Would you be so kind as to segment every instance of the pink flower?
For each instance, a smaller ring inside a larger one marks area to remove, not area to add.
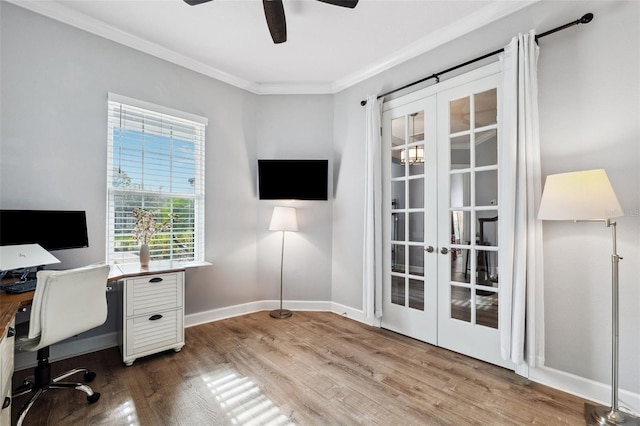
[[[171,219],[175,217],[175,215],[171,214],[170,219],[160,224],[158,224],[154,218],[155,212],[137,208],[133,210],[133,214],[136,220],[135,226],[133,230],[133,238],[143,244],[147,244],[154,235],[171,227]]]

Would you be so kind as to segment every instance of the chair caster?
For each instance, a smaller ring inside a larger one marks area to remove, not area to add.
[[[87,396],[87,401],[90,403],[88,404],[92,404],[96,402],[100,399],[101,394],[96,392],[89,396]]]
[[[88,372],[84,374],[84,381],[88,383],[88,382],[92,382],[95,378],[96,377],[96,373],[94,372]]]

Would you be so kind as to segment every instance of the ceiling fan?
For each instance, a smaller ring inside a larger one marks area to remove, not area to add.
[[[287,40],[285,15],[282,0],[263,0],[263,4],[266,20],[273,42],[277,44],[285,42]],[[317,0],[324,3],[349,8],[355,8],[359,0]],[[192,6],[208,2],[213,0],[183,0],[188,4]]]

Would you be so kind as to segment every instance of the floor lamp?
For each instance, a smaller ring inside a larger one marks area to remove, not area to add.
[[[292,314],[291,310],[282,309],[283,293],[283,272],[284,250],[284,245],[285,231],[298,231],[296,215],[296,210],[292,207],[286,207],[276,206],[274,208],[269,228],[270,231],[282,231],[281,259],[280,278],[280,308],[270,312],[270,316],[274,318],[289,318]]]
[[[610,218],[622,216],[623,212],[606,174],[603,169],[549,175],[546,180],[538,214],[538,218],[544,220],[570,220],[576,222],[601,222],[612,230],[613,252],[611,256],[612,268],[612,364],[611,407],[587,405],[585,416],[588,423],[594,423],[598,425],[640,425],[639,419],[632,415],[621,412],[618,408],[618,349],[619,319],[618,272],[619,262],[622,258],[617,254],[616,223]]]

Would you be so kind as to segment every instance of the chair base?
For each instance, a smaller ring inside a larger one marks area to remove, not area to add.
[[[91,382],[97,375],[85,368],[78,368],[68,371],[53,378],[50,378],[50,366],[48,362],[49,351],[49,347],[38,350],[38,364],[34,371],[34,382],[25,380],[24,383],[14,390],[12,397],[14,398],[32,393],[30,399],[20,409],[16,426],[21,426],[28,412],[40,395],[49,390],[54,389],[75,389],[84,392],[87,396],[87,400],[89,404],[97,402],[100,397],[100,393],[94,392],[90,386],[79,382],[67,382],[62,380],[79,373],[84,373],[84,382]]]

